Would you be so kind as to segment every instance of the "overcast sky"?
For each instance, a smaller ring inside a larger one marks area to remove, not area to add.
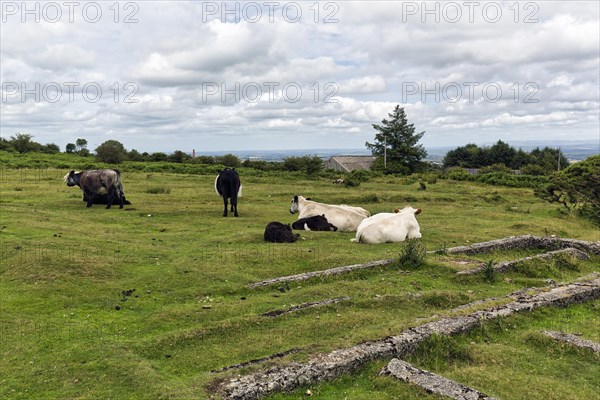
[[[221,2],[161,1],[103,2],[40,2],[2,1],[1,54],[2,103],[0,135],[7,138],[19,132],[33,134],[35,141],[63,146],[79,137],[87,138],[90,150],[109,139],[119,140],[128,149],[152,152],[276,149],[360,148],[374,137],[373,123],[378,124],[398,104],[405,108],[410,123],[425,134],[421,142],[427,146],[456,146],[472,142],[481,144],[501,140],[599,140],[600,88],[599,1],[572,2],[544,1],[530,2],[375,2],[371,1],[301,2]]]

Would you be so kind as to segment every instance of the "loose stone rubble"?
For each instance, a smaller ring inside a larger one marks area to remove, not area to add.
[[[388,365],[381,370],[380,375],[390,375],[405,382],[412,383],[422,387],[429,393],[434,393],[449,397],[458,400],[496,400],[476,390],[438,375],[432,373],[428,371],[418,369],[406,362],[395,358],[390,361]]]
[[[590,340],[582,339],[575,335],[562,332],[546,331],[541,332],[547,336],[555,340],[569,344],[577,347],[589,349],[596,353],[600,353],[600,343],[595,342]]]
[[[506,272],[514,268],[518,264],[524,262],[533,260],[554,258],[556,255],[565,254],[584,260],[590,259],[586,253],[574,248],[566,248],[536,255],[522,258],[516,260],[504,261],[493,265],[493,269],[495,272],[502,273]],[[457,272],[457,275],[470,275],[479,273],[483,271],[484,266],[480,266],[476,268]]]
[[[509,316],[517,312],[534,310],[541,307],[553,306],[562,306],[594,299],[600,297],[600,277],[589,281],[583,281],[556,287],[544,292],[531,295],[522,294],[514,301],[502,306],[493,307],[456,317],[448,317],[408,329],[395,336],[376,341],[362,343],[350,348],[335,350],[329,353],[314,356],[306,363],[291,363],[285,366],[272,368],[266,371],[238,377],[222,383],[220,389],[223,398],[245,400],[256,399],[278,391],[288,391],[325,380],[330,380],[343,374],[355,371],[367,362],[380,358],[403,357],[413,351],[420,343],[433,335],[451,335],[466,332],[486,320]]]

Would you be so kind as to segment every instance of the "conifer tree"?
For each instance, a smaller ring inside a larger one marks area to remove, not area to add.
[[[414,124],[409,124],[404,109],[397,105],[392,113],[388,114],[389,120],[383,119],[380,125],[372,124],[373,128],[377,131],[374,143],[366,142],[366,147],[372,151],[373,155],[378,156],[378,160],[375,164],[377,168],[381,168],[385,162],[385,171],[388,172],[409,174],[423,169],[424,164],[421,160],[427,156],[427,152],[422,145],[418,144],[425,132],[415,133],[415,129]]]

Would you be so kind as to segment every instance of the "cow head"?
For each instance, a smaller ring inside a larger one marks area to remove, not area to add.
[[[394,209],[394,213],[405,214],[412,214],[417,215],[421,213],[423,209],[419,208],[415,209],[409,206],[407,206],[402,209],[397,209],[399,208]]]
[[[67,186],[71,187],[72,186],[79,186],[80,182],[81,172],[77,172],[77,174],[73,169],[69,174],[64,177],[64,179],[67,183]]]
[[[290,212],[292,214],[299,212],[298,207],[298,195],[294,196],[291,203]]]

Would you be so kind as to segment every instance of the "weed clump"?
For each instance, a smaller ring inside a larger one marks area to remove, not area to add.
[[[422,242],[418,239],[409,239],[404,242],[399,254],[399,264],[401,267],[416,268],[420,267],[425,263],[426,255],[426,249]]]
[[[494,269],[494,265],[493,260],[488,260],[490,261],[486,262],[482,271],[483,277],[484,282],[491,283],[489,284],[496,282],[496,272]]]

